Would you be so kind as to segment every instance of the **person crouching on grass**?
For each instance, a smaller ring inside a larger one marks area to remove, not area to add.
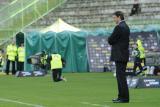
[[[60,54],[54,53],[55,54],[50,54],[52,55],[48,57],[48,59],[50,62],[52,73],[52,78],[54,82],[65,81],[67,80],[63,77],[62,76],[62,70],[65,65],[65,61],[61,56]]]

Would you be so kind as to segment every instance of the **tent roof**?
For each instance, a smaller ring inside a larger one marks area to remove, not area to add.
[[[80,31],[80,29],[70,25],[65,22],[60,18],[55,22],[55,23],[50,26],[46,28],[41,30],[41,32],[46,33],[44,32],[52,31],[58,33],[58,32],[67,31],[71,31],[75,32]]]

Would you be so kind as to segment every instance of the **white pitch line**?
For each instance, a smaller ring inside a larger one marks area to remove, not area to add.
[[[85,102],[81,102],[81,104],[94,106],[99,107],[111,107],[107,105],[96,104],[96,103]]]
[[[128,103],[141,103],[143,101],[131,101]],[[114,103],[111,101],[105,101],[103,102],[110,103]]]
[[[28,106],[35,107],[45,107],[41,105],[27,103],[14,100],[8,99],[0,98],[0,101],[6,102],[15,103]]]

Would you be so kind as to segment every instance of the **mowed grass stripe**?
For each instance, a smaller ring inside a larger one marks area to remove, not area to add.
[[[55,83],[52,80],[50,75],[43,77],[37,77],[19,78],[9,75],[11,76],[0,76],[0,94],[1,98],[9,99],[17,101],[26,102],[30,104],[44,105],[46,107],[93,107],[93,105],[79,103],[82,102],[89,102],[93,104],[106,105],[110,107],[136,107],[134,106],[141,107],[156,107],[160,106],[160,89],[156,88],[148,89],[130,89],[130,101],[132,101],[128,104],[114,104],[111,102],[112,98],[118,97],[117,96],[117,85],[115,77],[113,77],[112,73],[64,73],[65,78],[67,78],[67,82],[63,82]],[[0,101],[0,107],[22,107],[22,105],[18,104],[12,104],[8,102],[4,102]]]

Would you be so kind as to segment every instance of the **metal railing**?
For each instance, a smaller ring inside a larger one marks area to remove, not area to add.
[[[65,2],[65,0],[15,0],[0,10],[0,40],[8,40],[6,39],[12,36],[13,36],[17,35],[15,34],[21,31],[26,27],[30,25],[40,18],[42,17],[51,11]],[[2,44],[4,43],[0,43],[0,45]]]

